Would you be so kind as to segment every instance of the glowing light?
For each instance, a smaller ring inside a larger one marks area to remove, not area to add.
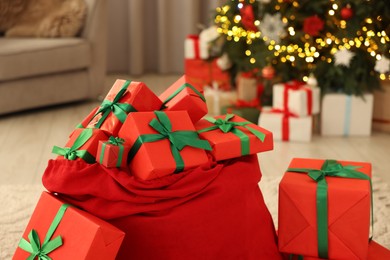
[[[234,22],[237,23],[241,20],[241,16],[240,15],[236,15],[234,18]]]
[[[243,6],[243,3],[240,3],[237,5],[240,10]]]
[[[379,76],[381,80],[386,80],[386,75],[384,74],[380,74],[380,76]]]
[[[295,57],[294,56],[290,56],[289,60],[292,62],[296,61],[295,60]]]
[[[254,24],[257,26],[261,25],[260,24],[260,21],[259,20],[255,20]]]
[[[307,76],[303,76],[303,81],[306,82],[308,81],[308,77]]]
[[[335,12],[334,10],[329,10],[329,12],[328,12],[330,16],[332,16],[336,13]]]
[[[337,4],[333,4],[332,7],[335,11],[336,10],[338,9],[338,5]]]
[[[251,64],[254,64],[256,61],[256,59],[254,58],[252,58],[249,60]]]
[[[381,58],[382,58],[380,54],[377,54],[376,57],[377,60],[381,60]]]
[[[371,18],[367,18],[366,21],[368,24],[372,24],[372,19]]]
[[[329,46],[332,42],[333,41],[329,38],[328,39],[327,37],[326,42]]]

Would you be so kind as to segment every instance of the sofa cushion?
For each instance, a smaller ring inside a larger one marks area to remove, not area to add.
[[[57,38],[53,39],[31,38],[0,38],[0,81],[40,75],[75,70],[85,68],[91,63],[90,50],[90,46],[87,41],[81,38]]]

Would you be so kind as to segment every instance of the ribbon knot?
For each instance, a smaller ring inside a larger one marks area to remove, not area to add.
[[[234,124],[231,122],[229,122],[225,119],[218,118],[215,122],[214,124],[218,126],[221,131],[225,132],[223,133],[227,133],[229,132],[234,128]],[[229,117],[228,121],[230,119]]]
[[[122,138],[111,136],[110,135],[108,142],[109,140],[109,143],[113,145],[118,146],[124,143],[124,139]]]
[[[73,160],[77,159],[77,155],[76,151],[71,150],[69,149],[64,156],[65,158],[69,160]]]

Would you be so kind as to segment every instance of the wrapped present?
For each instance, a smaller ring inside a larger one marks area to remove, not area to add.
[[[390,133],[390,82],[388,81],[382,81],[383,83],[382,88],[383,86],[383,91],[375,91],[374,94],[373,117],[373,122],[372,126],[374,130],[376,130]]]
[[[123,138],[132,147],[129,153],[129,167],[131,172],[140,179],[147,180],[158,178],[192,168],[196,167],[207,162],[208,158],[204,150],[211,150],[210,144],[207,141],[199,139],[198,135],[186,111],[170,111],[166,112],[158,111],[153,112],[143,112],[133,113],[129,115],[119,133],[119,137]]]
[[[122,242],[125,234],[117,228],[110,224],[88,213],[64,203],[55,196],[45,192],[43,192],[19,243],[18,247],[15,252],[13,259],[45,259],[66,260],[70,259],[99,260],[115,259]]]
[[[82,159],[89,163],[95,163],[95,157],[98,147],[98,142],[101,140],[106,141],[108,138],[104,131],[99,129],[87,128],[76,128],[71,135],[70,138],[64,147],[53,146],[52,152],[59,155],[58,158],[70,160]]]
[[[201,138],[210,142],[212,149],[211,153],[216,161],[224,160],[271,150],[273,149],[273,142],[272,133],[238,116],[232,114],[228,114],[224,116],[216,116],[215,118],[207,117],[199,121],[195,126]]]
[[[339,94],[326,94],[323,98],[322,102],[321,123],[321,134],[327,136],[369,136],[371,133],[373,106],[373,94],[365,94],[363,97],[353,96],[337,93]]]
[[[273,110],[269,110],[265,109],[261,112],[258,123],[262,127],[263,127],[273,132],[274,140],[283,141],[291,141],[306,142],[310,142],[312,137],[312,126],[313,128],[312,116],[298,117],[291,114],[287,114],[283,111]]]
[[[188,82],[186,74],[174,83],[158,97],[163,101],[163,109],[166,111],[175,111],[186,110],[191,118],[192,122],[196,122],[200,119],[207,114],[207,108],[206,101],[202,93],[192,85]]]
[[[238,75],[237,74],[236,82],[237,94],[237,98],[240,100],[247,101],[251,101],[255,99],[258,99],[259,95],[258,90],[258,82],[253,72],[243,72]]]
[[[283,110],[297,115],[298,116],[306,116],[311,115],[318,114],[320,110],[320,87],[312,87],[302,82],[293,81],[283,84],[277,84],[273,86],[273,108]]]
[[[291,162],[279,185],[279,213],[278,226],[279,248],[281,252],[330,259],[367,259],[370,226],[370,211],[372,219],[372,202],[371,163],[312,159],[299,159],[295,158]]]
[[[210,75],[211,84],[217,84],[220,90],[228,91],[232,89],[231,84],[231,78],[230,73],[226,70],[221,69],[221,68],[218,64],[218,59],[213,59],[211,62],[211,77]]]
[[[144,83],[126,80],[117,79],[97,111],[93,118],[89,123],[87,127],[90,127],[102,129],[110,135],[116,136],[128,113],[138,111],[152,111],[160,109],[163,103],[160,100]]]
[[[190,84],[201,90],[206,86],[210,86],[212,81],[211,78],[211,67],[212,69],[211,62],[200,59],[185,59],[184,63],[185,71],[186,78]]]
[[[111,136],[107,141],[99,141],[98,149],[96,156],[96,161],[105,166],[106,167],[111,168],[115,167],[120,168],[127,168],[127,159],[128,153],[130,149],[130,146],[124,143],[124,139],[119,138]]]
[[[260,104],[258,99],[255,99],[249,102],[241,100],[236,100],[236,102],[232,105],[227,106],[222,108],[221,114],[235,114],[255,124],[259,123],[258,122],[261,109]]]
[[[213,87],[205,87],[204,90],[204,97],[205,97],[208,110],[208,114],[214,116],[223,114],[221,109],[229,105],[236,102],[237,98],[237,92],[233,90],[229,91],[220,90],[217,84],[213,84]]]
[[[185,59],[200,59],[200,55],[199,36],[197,35],[188,35],[185,40],[184,43],[184,55]]]

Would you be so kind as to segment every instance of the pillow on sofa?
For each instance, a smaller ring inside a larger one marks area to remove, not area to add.
[[[86,3],[82,0],[0,0],[0,32],[4,33],[6,37],[71,37],[77,35],[80,31],[83,25],[87,11]]]

